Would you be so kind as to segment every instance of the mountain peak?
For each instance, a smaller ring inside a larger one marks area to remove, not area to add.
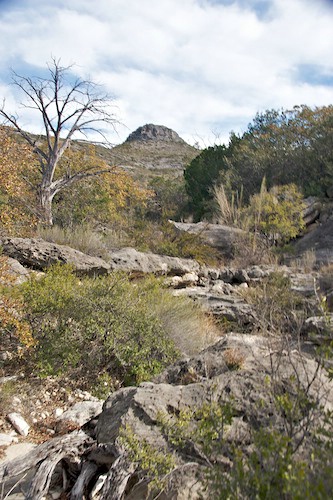
[[[170,142],[185,143],[176,132],[171,129],[161,125],[149,124],[140,127],[130,134],[125,142],[142,141],[157,141]]]

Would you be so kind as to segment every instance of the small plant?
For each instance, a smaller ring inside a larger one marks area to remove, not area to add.
[[[301,330],[302,325],[306,318],[309,306],[305,299],[299,294],[291,290],[290,278],[279,272],[274,272],[269,275],[262,283],[255,287],[246,290],[243,295],[245,299],[254,306],[257,311],[258,321],[258,326],[261,332],[266,335],[287,335],[292,334],[297,338]]]
[[[230,202],[223,184],[214,187],[214,191],[215,199],[217,203],[219,210],[219,219],[221,224],[225,224],[231,226],[242,227],[240,228],[246,229],[246,222],[244,219],[242,211],[243,211],[243,190],[241,189],[239,193],[232,193],[230,197]]]
[[[231,370],[237,370],[241,368],[242,368],[243,364],[244,364],[245,358],[244,354],[238,349],[234,348],[229,348],[224,351],[223,356],[228,368]]]
[[[217,401],[213,400],[204,404],[196,410],[187,409],[180,411],[178,416],[170,416],[162,413],[158,417],[158,423],[167,439],[170,444],[174,447],[185,450],[190,445],[194,443],[197,451],[207,465],[211,466],[211,455],[214,451],[216,446],[222,449],[225,444],[225,437],[228,429],[232,422],[234,414],[233,404],[229,401]]]
[[[166,476],[175,468],[176,464],[174,457],[171,453],[166,450],[159,450],[152,446],[145,440],[138,437],[130,426],[126,425],[119,430],[119,442],[127,451],[129,459],[136,464],[141,474],[149,480],[148,492],[162,492],[167,486],[167,480]]]

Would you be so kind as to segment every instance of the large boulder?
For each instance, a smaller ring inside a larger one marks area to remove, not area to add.
[[[190,412],[215,401],[223,405],[231,402],[235,415],[224,436],[224,442],[218,460],[227,463],[230,458],[229,450],[235,445],[247,452],[252,448],[252,430],[270,428],[283,429],[283,412],[279,411],[278,404],[274,397],[275,392],[286,391],[293,395],[294,391],[304,387],[309,398],[321,403],[328,409],[333,407],[333,399],[329,381],[324,372],[319,370],[316,361],[304,356],[297,348],[297,341],[289,345],[258,336],[229,333],[217,343],[193,358],[182,360],[169,368],[153,382],[144,383],[137,387],[125,388],[110,396],[105,403],[97,425],[97,440],[100,446],[116,446],[122,454],[118,439],[120,429],[128,429],[141,440],[155,449],[159,448],[172,453],[176,461],[176,470],[184,470],[184,465],[195,464],[200,468],[203,458],[198,449],[189,442],[186,447],[175,447],[158,423],[163,415],[164,421],[173,422],[182,410]],[[170,491],[162,498],[169,499],[183,499],[185,492],[192,491],[190,498],[209,498],[199,488],[193,493],[194,477],[201,477],[197,470],[190,469],[177,484],[177,492],[172,487],[172,474],[170,474]],[[134,487],[132,495],[124,498],[143,498]],[[309,384],[313,376],[313,384]]]
[[[319,266],[333,263],[333,220],[328,220],[327,222],[323,223],[296,241],[294,245],[294,252],[293,259],[301,258],[312,251],[315,263]]]
[[[79,402],[75,404],[69,409],[60,415],[57,420],[57,431],[59,432],[67,426],[77,426],[77,428],[81,427],[101,413],[103,402],[96,399],[97,400],[89,401],[85,401]]]
[[[110,267],[105,261],[99,258],[90,256],[67,246],[47,242],[42,239],[18,238],[6,238],[0,242],[4,254],[16,260],[23,265],[35,269],[42,270],[47,268],[54,264],[59,262],[63,264],[71,264],[79,274],[95,275],[108,274]]]
[[[216,224],[212,224],[204,222],[194,223],[186,223],[170,221],[179,231],[186,232],[197,235],[206,243],[215,248],[227,257],[232,257],[235,248],[241,237],[245,235],[246,233],[240,229],[224,225]]]

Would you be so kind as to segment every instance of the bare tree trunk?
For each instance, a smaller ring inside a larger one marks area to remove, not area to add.
[[[53,225],[52,202],[54,195],[51,190],[50,186],[45,186],[42,184],[39,189],[39,201],[40,205],[41,219],[43,223],[49,226]]]

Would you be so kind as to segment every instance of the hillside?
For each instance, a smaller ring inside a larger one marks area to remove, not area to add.
[[[184,168],[201,152],[181,139],[177,133],[166,127],[159,125],[147,124],[132,132],[124,143],[116,146],[109,150],[98,148],[98,153],[110,163],[114,164],[123,168],[130,173],[137,179],[141,180],[148,179],[157,175],[162,175],[165,177],[172,177],[182,175]]]
[[[128,172],[136,179],[146,184],[152,177],[159,176],[166,178],[173,178],[182,175],[184,169],[194,158],[200,154],[199,150],[185,142],[175,131],[162,125],[146,124],[129,134],[128,138],[121,144],[110,147],[104,146],[100,144],[96,144],[96,154],[110,165],[119,166]],[[92,144],[90,141],[74,140],[71,146],[72,150],[84,151],[88,151]],[[43,136],[30,135],[37,141],[37,145],[44,145],[44,140]],[[22,141],[19,135],[14,132],[17,140]]]

